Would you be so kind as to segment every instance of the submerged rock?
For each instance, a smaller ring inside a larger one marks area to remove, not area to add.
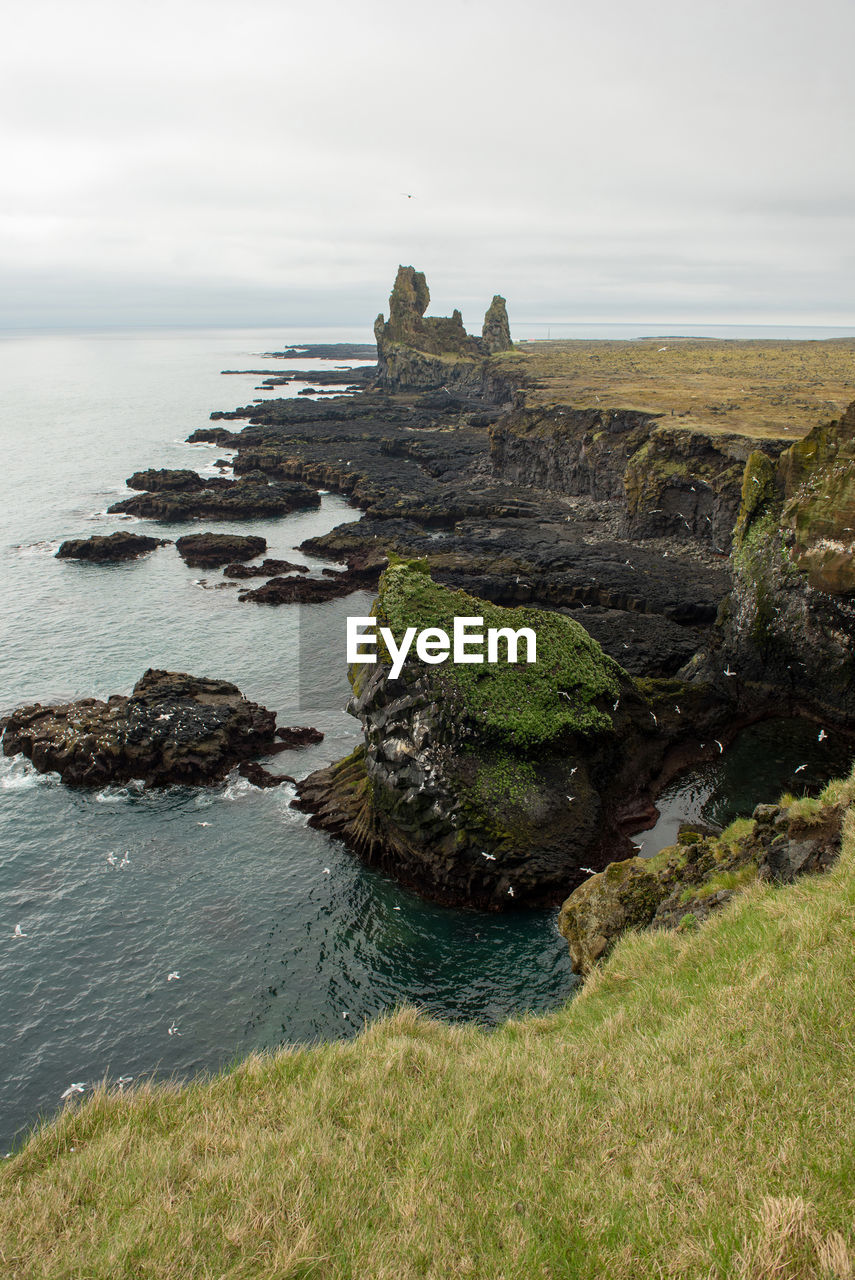
[[[232,562],[252,559],[266,550],[267,543],[265,538],[257,535],[238,535],[205,533],[184,536],[176,540],[176,548],[181,556],[189,566],[200,567],[214,567]]]
[[[93,535],[84,539],[64,540],[56,554],[56,558],[77,559],[100,563],[112,562],[131,559],[151,551],[162,545],[167,545],[169,540],[156,538],[124,531],[118,531],[110,535]]]
[[[227,564],[223,571],[225,577],[241,579],[260,576],[270,577],[290,573],[309,573],[308,566],[292,563],[285,560],[265,558],[260,565]]]
[[[136,684],[130,696],[114,695],[105,702],[89,698],[58,706],[27,705],[13,712],[6,722],[2,743],[5,756],[26,755],[40,772],[57,771],[65,784],[90,787],[141,779],[153,785],[214,783],[222,778],[237,761],[275,749],[275,713],[247,700],[236,686],[226,681],[149,669]]]

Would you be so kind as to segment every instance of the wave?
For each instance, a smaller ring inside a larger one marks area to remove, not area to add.
[[[57,773],[39,773],[30,761],[20,756],[10,758],[3,757],[0,761],[0,791],[20,791],[32,789],[39,786],[54,784],[60,780]]]

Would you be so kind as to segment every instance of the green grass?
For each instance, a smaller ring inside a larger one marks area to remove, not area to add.
[[[608,732],[613,727],[610,714],[596,705],[597,700],[613,700],[619,692],[622,669],[578,623],[561,615],[536,609],[500,607],[433,582],[424,563],[392,563],[382,576],[374,612],[399,642],[407,627],[444,629],[451,637],[455,616],[482,616],[484,636],[489,628],[532,628],[537,636],[537,660],[534,664],[500,662],[469,665],[446,663],[425,669],[452,716],[466,719],[482,741],[497,741],[522,751],[547,746],[575,733]],[[498,650],[504,660],[504,641]]]
[[[494,1032],[442,1024],[405,1009],[378,1021],[352,1041],[250,1057],[227,1075],[181,1088],[145,1086],[124,1096],[102,1091],[38,1131],[20,1153],[0,1167],[0,1264],[13,1279],[204,1280],[260,1277],[365,1280],[472,1277],[482,1280],[647,1280],[648,1276],[705,1280],[826,1280],[851,1278],[855,1243],[855,822],[849,814],[841,862],[830,872],[782,889],[756,883],[697,929],[626,935],[575,1000],[550,1016],[514,1020]]]

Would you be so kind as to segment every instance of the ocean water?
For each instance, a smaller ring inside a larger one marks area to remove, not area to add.
[[[69,1083],[214,1072],[252,1049],[353,1036],[370,1018],[405,1002],[438,1016],[493,1025],[509,1016],[556,1007],[577,986],[553,910],[496,916],[433,907],[364,865],[290,807],[291,786],[259,791],[234,776],[215,788],[146,791],[136,785],[74,792],[19,759],[0,761],[0,1155],[41,1115],[52,1115]],[[132,563],[98,566],[55,560],[61,539],[133,526],[172,539],[189,528],[106,516],[132,471],[149,466],[211,470],[222,449],[184,442],[216,410],[262,398],[255,375],[222,377],[220,370],[282,368],[262,354],[297,341],[368,340],[364,332],[239,331],[0,337],[4,498],[0,511],[3,606],[0,616],[0,714],[26,702],[127,693],[149,665],[226,678],[277,713],[280,724],[313,724],[327,735],[319,746],[275,757],[272,770],[300,776],[349,752],[358,740],[358,723],[346,714],[345,617],[369,610],[366,594],[315,606],[267,608],[238,603],[236,588],[216,589],[222,574],[187,568],[170,546]],[[814,750],[815,728],[800,726],[765,738],[744,737],[724,758],[673,784],[646,853],[670,841],[682,816],[723,822],[781,791],[810,747],[810,767],[797,780],[816,782],[833,772],[830,753]],[[359,514],[337,495],[325,494],[320,510],[238,526],[267,537],[269,555],[306,561],[297,544]],[[238,527],[207,521],[213,531]]]
[[[522,1011],[546,1009],[565,999],[576,984],[553,911],[497,917],[431,906],[369,869],[290,807],[291,786],[259,791],[234,777],[218,788],[144,791],[132,785],[93,793],[70,790],[19,759],[0,761],[0,1155],[24,1126],[53,1111],[70,1082],[215,1071],[250,1049],[351,1036],[370,1018],[405,1001],[440,1016],[492,1024]],[[369,611],[371,597],[359,595],[322,605],[272,608],[238,603],[236,588],[214,589],[222,574],[187,568],[171,546],[120,566],[56,561],[60,540],[129,526],[174,539],[189,528],[105,516],[132,471],[147,466],[210,468],[223,450],[183,442],[211,413],[259,398],[258,377],[221,376],[220,370],[283,367],[259,355],[297,340],[364,340],[362,333],[240,332],[0,338],[4,499],[0,512],[3,606],[0,618],[0,713],[27,702],[127,693],[149,665],[232,679],[247,696],[277,711],[279,724],[313,724],[326,734],[322,745],[275,756],[272,770],[299,776],[352,750],[359,726],[346,712],[345,617]],[[293,549],[305,538],[359,515],[338,496],[327,494],[319,510],[239,526],[267,537],[270,556],[307,560]],[[214,531],[237,526],[205,522]]]

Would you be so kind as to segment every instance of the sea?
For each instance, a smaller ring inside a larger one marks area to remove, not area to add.
[[[405,1004],[434,1017],[491,1027],[509,1018],[555,1009],[578,989],[554,910],[490,914],[434,906],[369,867],[291,807],[291,785],[260,791],[234,774],[217,787],[148,789],[136,784],[74,791],[21,759],[0,757],[0,1158],[61,1106],[66,1089],[149,1079],[180,1080],[222,1071],[251,1051],[353,1037],[372,1019]],[[277,714],[279,725],[310,725],[324,731],[322,744],[275,756],[272,769],[299,777],[352,751],[360,725],[346,711],[345,621],[371,608],[365,592],[320,605],[266,607],[240,602],[218,572],[188,568],[170,545],[127,564],[95,565],[55,559],[61,540],[130,527],[174,540],[189,527],[108,515],[133,471],[150,467],[189,467],[210,475],[226,450],[185,440],[212,412],[305,389],[306,381],[266,392],[257,371],[318,369],[359,362],[273,359],[268,353],[306,342],[371,341],[368,330],[164,330],[0,334],[0,424],[4,495],[0,510],[0,715],[22,704],[127,694],[149,666],[227,679]],[[749,729],[720,760],[677,780],[663,800],[661,823],[644,837],[648,854],[672,840],[682,817],[722,823],[777,795],[807,758],[798,786],[815,786],[849,761],[839,750],[817,748],[815,726],[803,724]],[[297,550],[302,541],[360,516],[342,497],[325,492],[318,510],[238,525],[206,521],[199,529],[261,533],[272,557],[298,560],[317,572],[324,563]],[[648,336],[641,325],[625,336],[593,326],[573,337]],[[844,332],[801,332],[774,336],[844,336]],[[772,336],[735,328],[728,336]]]

